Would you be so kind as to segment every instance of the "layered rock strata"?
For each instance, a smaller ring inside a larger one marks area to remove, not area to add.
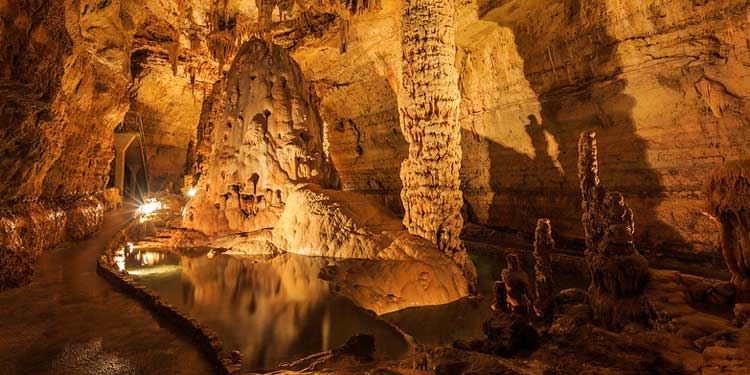
[[[401,129],[409,146],[408,158],[402,163],[400,175],[403,185],[401,196],[405,211],[403,222],[409,232],[435,243],[439,249],[449,255],[463,268],[470,279],[476,279],[474,268],[459,237],[463,224],[461,213],[463,202],[459,176],[461,166],[460,127],[458,122],[460,99],[457,71],[454,66],[455,56],[454,1],[420,0],[407,0],[402,3],[401,14],[401,45],[402,49],[401,84],[398,99]]]

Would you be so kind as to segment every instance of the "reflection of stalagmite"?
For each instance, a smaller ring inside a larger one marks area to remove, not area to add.
[[[534,309],[537,315],[544,318],[549,317],[551,311],[554,294],[554,290],[550,254],[554,248],[555,243],[552,237],[551,227],[549,219],[539,219],[537,225],[535,233],[534,249],[535,267],[535,290],[536,298],[534,302]]]
[[[644,308],[640,299],[648,277],[648,264],[645,258],[635,249],[633,239],[634,228],[632,211],[626,205],[620,193],[608,192],[599,181],[596,136],[594,132],[586,132],[581,135],[579,142],[579,176],[581,185],[583,214],[582,220],[586,237],[586,248],[585,255],[591,273],[592,281],[590,288],[591,301],[595,316],[599,322],[612,329],[618,329],[628,322],[641,321],[644,317]]]
[[[730,280],[737,290],[737,298],[739,302],[750,302],[750,160],[727,162],[721,168],[714,172],[707,184],[706,191],[709,212],[716,218],[720,230],[722,254],[730,273]]]
[[[409,145],[409,156],[402,164],[400,174],[403,185],[401,196],[405,210],[404,223],[410,233],[415,234],[431,241],[461,265],[469,280],[476,280],[475,271],[459,237],[463,224],[461,213],[463,202],[459,176],[461,164],[460,127],[458,122],[460,95],[457,72],[454,65],[456,52],[454,22],[454,0],[404,0],[401,9],[402,81],[398,98],[402,131]]]

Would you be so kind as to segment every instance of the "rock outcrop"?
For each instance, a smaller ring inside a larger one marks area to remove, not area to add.
[[[634,231],[633,214],[619,193],[609,191],[600,183],[596,136],[595,132],[583,132],[579,141],[579,176],[581,187],[583,215],[582,220],[586,236],[586,246],[585,257],[591,273],[591,284],[589,292],[595,317],[600,323],[611,329],[619,329],[629,322],[645,322],[646,314],[642,293],[649,276],[648,261],[635,249],[633,235]]]
[[[460,176],[469,221],[520,234],[530,245],[537,217],[554,218],[558,248],[583,247],[584,234],[580,224],[580,194],[576,172],[578,136],[584,129],[595,129],[599,137],[601,159],[609,172],[601,178],[608,187],[623,194],[638,220],[634,237],[639,250],[653,250],[647,257],[681,261],[684,267],[706,268],[697,260],[721,261],[716,257],[719,232],[704,212],[703,180],[724,161],[746,157],[750,136],[744,125],[748,120],[748,48],[745,42],[747,2],[740,0],[699,3],[690,0],[600,1],[559,1],[526,0],[458,2],[455,27],[461,100],[460,113],[462,156]],[[341,177],[342,188],[375,196],[392,209],[400,210],[400,162],[408,156],[408,147],[400,131],[397,97],[400,73],[399,2],[382,2],[382,11],[351,18],[347,51],[343,57],[330,41],[338,36],[333,29],[320,39],[310,39],[292,53],[308,79],[314,82],[321,104],[321,115],[327,124],[332,160]]]
[[[710,177],[706,187],[706,191],[708,210],[716,220],[720,229],[722,254],[730,274],[730,280],[737,290],[737,297],[740,302],[750,302],[750,161],[745,160],[739,161],[727,162]]]
[[[409,146],[408,158],[402,163],[400,175],[403,185],[401,195],[405,212],[403,222],[409,232],[433,242],[461,266],[470,280],[476,280],[476,272],[459,237],[463,226],[461,211],[463,203],[459,174],[461,166],[460,127],[458,122],[460,98],[458,83],[458,73],[455,67],[455,5],[453,0],[407,0],[402,3],[401,16],[401,45],[403,58],[401,65],[401,85],[398,97],[401,129]]]
[[[122,14],[123,0],[102,2],[84,1],[29,1],[0,2],[0,127],[0,199],[2,230],[0,242],[0,289],[20,285],[29,280],[32,264],[42,251],[66,238],[79,238],[93,232],[101,222],[101,205],[95,195],[100,194],[106,186],[110,161],[113,157],[114,128],[122,119],[129,106],[127,91],[130,81],[128,66],[128,40],[130,33]]]
[[[206,233],[247,232],[265,228],[274,227],[295,184],[308,182],[326,185],[331,183],[333,174],[323,149],[322,128],[318,114],[310,102],[310,94],[298,66],[281,47],[253,38],[241,47],[223,85],[224,91],[218,108],[214,104],[206,106],[209,125],[201,119],[202,129],[212,128],[213,143],[212,152],[207,162],[208,168],[206,175],[201,175],[195,186],[198,194],[187,204],[184,222],[186,226]]]

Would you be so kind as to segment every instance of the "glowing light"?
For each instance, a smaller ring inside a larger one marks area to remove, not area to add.
[[[128,248],[128,254],[131,254],[132,253],[134,248],[134,244],[132,242],[128,242],[127,244]]]
[[[148,220],[152,214],[159,210],[163,208],[162,203],[154,198],[150,198],[136,210],[136,213],[139,217],[139,221],[142,223]]]
[[[157,200],[154,198],[150,198],[142,205],[138,208],[137,213],[143,215],[147,215],[151,214],[160,209],[162,209],[162,203]]]
[[[192,187],[188,190],[187,195],[189,197],[194,197],[196,194],[197,190],[194,188],[196,187]]]

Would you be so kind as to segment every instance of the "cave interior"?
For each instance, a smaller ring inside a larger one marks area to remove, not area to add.
[[[750,1],[739,0],[0,0],[0,374],[294,374],[449,375],[750,374]]]

